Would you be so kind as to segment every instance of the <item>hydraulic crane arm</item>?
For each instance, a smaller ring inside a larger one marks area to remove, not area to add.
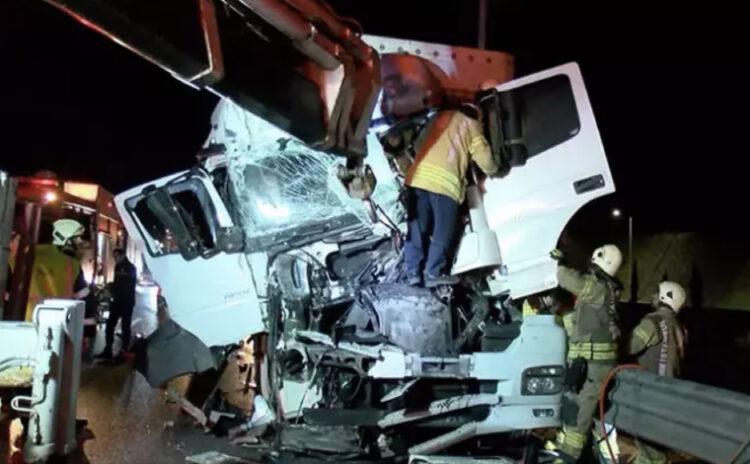
[[[339,17],[323,0],[153,0],[138,2],[122,0],[45,0],[82,23],[164,69],[180,80],[194,87],[207,89],[236,103],[317,149],[346,156],[352,166],[359,165],[366,152],[365,139],[380,87],[380,64],[378,54],[362,41],[355,22]]]

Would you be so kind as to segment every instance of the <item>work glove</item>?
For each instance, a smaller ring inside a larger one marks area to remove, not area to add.
[[[558,249],[553,249],[550,253],[550,257],[554,260],[559,262],[563,260],[564,256],[562,252]]]

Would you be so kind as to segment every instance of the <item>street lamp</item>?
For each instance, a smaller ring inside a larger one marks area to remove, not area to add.
[[[628,247],[627,252],[627,259],[630,266],[630,285],[631,301],[637,302],[637,291],[635,281],[636,270],[633,255],[633,217],[630,211],[628,215],[627,244]],[[623,215],[623,211],[619,208],[614,207],[611,211],[611,216],[614,221],[618,221]]]
[[[633,219],[632,215],[628,215],[628,230],[627,234],[628,244],[628,260],[632,266],[633,238]],[[623,215],[623,211],[619,208],[616,207],[611,210],[611,217],[616,220],[619,220]]]

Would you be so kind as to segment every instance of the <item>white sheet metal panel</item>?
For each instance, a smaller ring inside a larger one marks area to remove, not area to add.
[[[180,254],[154,256],[147,244],[143,244],[145,261],[155,280],[161,288],[168,304],[170,317],[184,329],[192,333],[208,346],[219,346],[235,343],[253,334],[265,331],[260,305],[253,283],[251,270],[244,253],[228,254],[222,252],[208,259],[200,257],[190,261],[184,260]],[[131,213],[126,210],[125,201],[141,193],[146,184],[117,195],[115,199],[116,205],[130,236],[144,242],[144,238]],[[214,201],[222,222],[229,220],[229,216],[220,200]],[[160,179],[152,184],[160,186],[183,173]],[[219,195],[213,190],[210,196]],[[208,182],[207,188],[214,189]]]
[[[503,262],[508,274],[490,284],[494,293],[509,291],[513,298],[518,298],[556,287],[556,263],[549,256],[549,252],[556,247],[561,232],[573,215],[588,202],[615,191],[615,187],[594,115],[578,65],[570,63],[519,79],[497,87],[499,91],[514,89],[562,74],[570,79],[580,123],[580,131],[568,140],[528,159],[524,166],[514,167],[506,177],[487,179],[484,200],[490,228],[498,234]],[[605,184],[599,188],[578,195],[574,188],[574,182],[601,174]]]

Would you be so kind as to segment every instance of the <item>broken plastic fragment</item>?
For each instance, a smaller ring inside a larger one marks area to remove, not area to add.
[[[230,443],[237,446],[245,446],[256,445],[260,443],[260,439],[254,436],[241,436],[230,440]]]
[[[295,330],[294,335],[296,339],[303,342],[306,340],[310,342],[318,343],[326,346],[333,347],[335,346],[333,341],[330,336],[315,331]]]
[[[264,434],[268,426],[276,421],[276,415],[267,402],[261,395],[255,395],[253,405],[253,413],[251,418],[246,423],[228,430],[228,435],[233,441],[242,435],[246,435],[254,437],[258,437]],[[236,444],[241,444],[249,442],[240,441]]]
[[[407,382],[395,388],[390,392],[381,398],[380,402],[383,403],[389,402],[402,396],[415,384],[416,384],[419,379],[418,378]]]
[[[243,459],[231,456],[215,451],[211,451],[186,457],[185,462],[189,464],[252,464],[251,462]]]

